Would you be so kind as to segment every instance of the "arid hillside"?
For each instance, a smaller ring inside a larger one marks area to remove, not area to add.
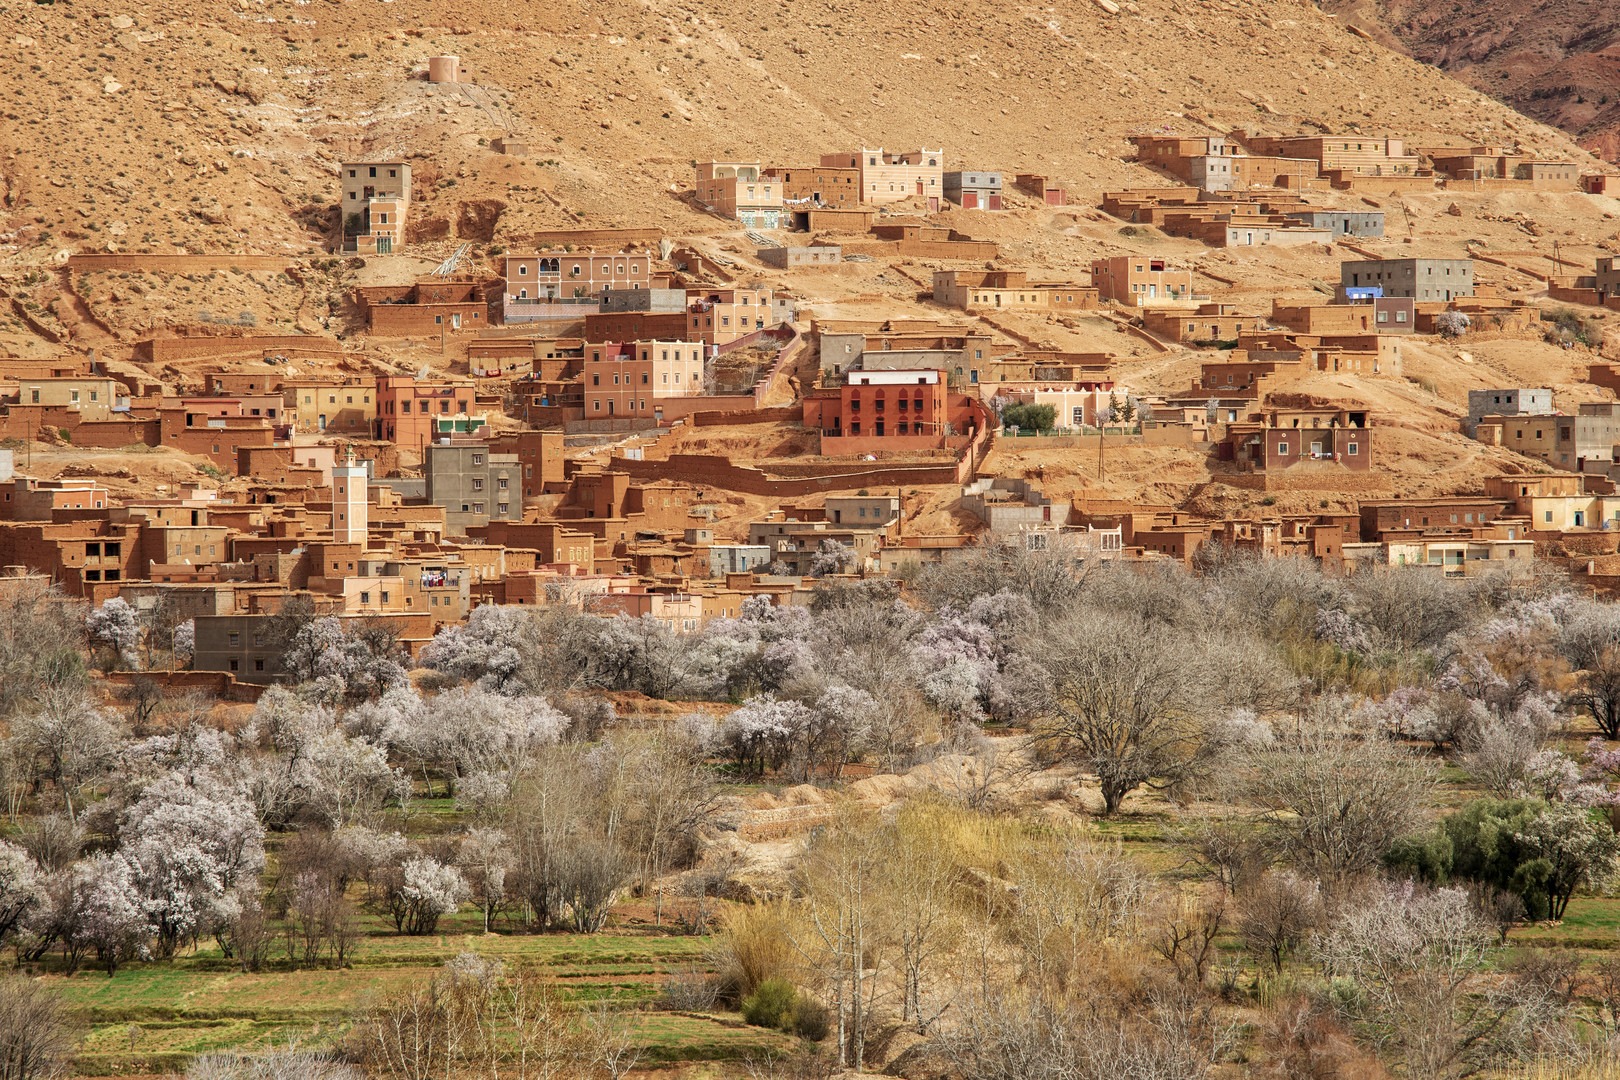
[[[1577,137],[1582,146],[1611,161],[1620,161],[1620,7],[1605,0],[1465,0],[1445,5],[1408,0],[1327,0],[1324,8],[1379,38],[1542,121],[1560,127]]]
[[[953,14],[917,1],[779,5],[598,2],[525,7],[236,0],[230,4],[24,5],[10,17],[0,56],[30,79],[16,82],[0,109],[0,257],[14,265],[39,265],[67,250],[322,252],[335,234],[335,166],[348,155],[402,154],[417,162],[413,238],[519,242],[532,230],[588,223],[661,226],[679,235],[720,223],[687,203],[692,160],[732,156],[811,164],[820,152],[865,145],[944,147],[948,163],[1047,172],[1087,194],[1144,174],[1122,162],[1131,131],[1168,128],[1192,133],[1243,126],[1283,131],[1356,129],[1515,142],[1566,154],[1569,139],[1432,69],[1347,31],[1312,5],[1269,0],[1149,0],[1052,8],[1018,7]],[[471,84],[432,87],[423,76],[429,54],[460,54]],[[528,139],[528,157],[493,156],[484,143],[507,130]]]

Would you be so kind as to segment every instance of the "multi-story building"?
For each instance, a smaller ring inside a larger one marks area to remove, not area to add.
[[[486,442],[452,442],[427,447],[425,462],[428,503],[445,507],[445,528],[447,533],[464,534],[469,526],[483,526],[494,520],[521,521],[523,516],[523,496],[520,458],[515,454],[493,453]]]
[[[367,254],[386,254],[402,248],[405,242],[405,229],[411,197],[411,166],[405,161],[363,161],[340,164],[340,182],[344,237],[343,250]]]
[[[1475,295],[1472,259],[1439,259],[1405,258],[1401,259],[1351,261],[1341,262],[1341,285],[1345,287],[1378,286],[1385,297],[1408,297],[1420,302],[1448,301],[1461,297]]]
[[[821,156],[820,163],[825,168],[855,168],[859,173],[860,201],[874,205],[896,202],[915,197],[925,198],[930,211],[939,211],[944,191],[943,151],[925,149],[893,154],[886,153],[882,148],[863,148],[857,153],[838,153]]]
[[[1615,448],[1620,441],[1620,404],[1612,402],[1587,402],[1578,404],[1574,422],[1575,455],[1580,468],[1584,470],[1586,461],[1612,464],[1616,461]]]
[[[778,228],[782,225],[783,192],[781,183],[763,174],[759,162],[729,162],[709,161],[696,164],[696,200],[716,212],[750,227]]]
[[[283,418],[298,433],[330,432],[366,436],[371,432],[376,418],[375,384],[357,382],[338,384],[314,380],[283,383]]]
[[[586,419],[630,417],[662,418],[661,398],[696,396],[704,392],[704,344],[678,341],[643,341],[623,344],[604,343],[588,345],[582,376]]]
[[[114,410],[128,411],[129,399],[122,386],[112,379],[93,376],[29,378],[19,379],[15,404],[60,408],[78,414],[80,419],[90,421],[107,419]]]
[[[783,203],[850,208],[861,202],[859,168],[816,166],[812,167],[772,167],[764,170],[764,179],[779,184]]]
[[[1611,298],[1620,297],[1620,258],[1610,256],[1596,259],[1596,264],[1594,288],[1597,290],[1600,303],[1606,303]]]
[[[1341,170],[1352,174],[1385,176],[1414,174],[1420,164],[1420,158],[1406,152],[1403,140],[1394,138],[1375,138],[1357,135],[1282,136],[1276,137],[1249,135],[1233,133],[1254,154],[1315,161],[1322,173]]]
[[[686,337],[692,341],[700,341],[713,346],[724,345],[756,331],[767,328],[771,323],[771,291],[764,289],[727,288],[689,290],[687,309],[689,321]]]
[[[952,171],[944,173],[943,184],[946,199],[965,209],[1002,210],[1003,177],[1001,173],[980,171]]]
[[[503,257],[503,320],[511,324],[557,318],[576,318],[602,310],[602,296],[610,290],[635,292],[651,290],[653,255],[639,251],[599,252],[594,249],[575,251],[548,249],[526,254],[509,254]]]
[[[483,417],[472,413],[474,386],[471,380],[455,379],[419,380],[412,376],[383,376],[378,379],[376,393],[377,409],[375,437],[423,453],[428,446],[442,436],[472,432],[485,425]]]
[[[560,431],[525,431],[504,433],[489,438],[491,452],[516,456],[522,471],[522,492],[525,497],[537,496],[564,484],[564,433]]]
[[[1133,307],[1152,306],[1157,302],[1193,299],[1192,274],[1190,270],[1173,268],[1167,260],[1148,256],[1120,256],[1092,261],[1093,284],[1102,300],[1111,300]]]
[[[1549,388],[1496,388],[1468,391],[1468,417],[1466,433],[1472,437],[1480,419],[1488,415],[1509,417],[1523,415],[1550,415],[1553,411],[1553,391]]]
[[[844,386],[837,389],[837,399],[816,400],[820,413],[818,422],[807,413],[806,426],[819,426],[825,436],[840,437],[934,436],[945,433],[948,422],[945,381],[938,370],[906,370],[866,371],[851,372]]]

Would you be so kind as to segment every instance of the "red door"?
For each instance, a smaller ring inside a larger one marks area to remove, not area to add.
[[[998,194],[990,194],[988,197],[988,209],[992,211],[997,211],[1002,209],[1002,197]]]
[[[924,182],[920,179],[916,181],[916,195],[924,195]]]
[[[1062,189],[1047,189],[1045,196],[1048,205],[1064,205],[1064,193]]]
[[[978,206],[978,197],[976,192],[962,192],[961,204],[963,209],[976,209]]]

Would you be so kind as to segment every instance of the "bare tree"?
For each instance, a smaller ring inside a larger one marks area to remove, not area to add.
[[[1580,607],[1565,629],[1562,640],[1563,650],[1571,666],[1577,670],[1577,687],[1568,698],[1570,705],[1586,709],[1606,740],[1620,740],[1620,614],[1612,604],[1590,604]]]
[[[1270,841],[1278,855],[1310,874],[1341,879],[1375,870],[1394,841],[1418,829],[1424,821],[1434,783],[1432,769],[1378,731],[1342,723],[1327,713],[1301,726],[1252,758],[1250,798],[1263,811]]]
[[[1098,778],[1106,814],[1114,814],[1127,794],[1146,784],[1173,784],[1195,776],[1222,747],[1203,691],[1212,675],[1195,643],[1168,632],[1094,611],[1085,611],[1043,629],[1043,639],[1034,645],[1035,655],[1051,679],[1050,713],[1036,723],[1034,739],[1056,745],[1060,756]]]
[[[68,1014],[56,994],[43,983],[20,975],[0,978],[0,1080],[47,1080],[66,1074],[75,1038]]]
[[[1224,890],[1216,889],[1194,894],[1179,889],[1161,902],[1161,907],[1148,932],[1150,948],[1174,968],[1178,981],[1200,986],[1204,984],[1207,972],[1216,955],[1216,941],[1227,922],[1227,898]]]
[[[1325,910],[1318,884],[1288,871],[1272,871],[1264,875],[1249,892],[1239,913],[1238,927],[1252,951],[1278,975],[1288,958],[1323,922]]]
[[[1496,935],[1477,913],[1461,889],[1426,891],[1409,883],[1377,886],[1341,906],[1329,929],[1315,940],[1314,950],[1326,975],[1351,980],[1360,993],[1340,999],[1344,1013],[1371,1037],[1399,1053],[1410,1075],[1433,1078],[1461,1077],[1479,1071],[1494,1055],[1494,1039],[1515,1004],[1499,993],[1489,992],[1482,980]]]

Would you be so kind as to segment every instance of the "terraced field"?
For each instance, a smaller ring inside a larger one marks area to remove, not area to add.
[[[443,933],[422,937],[403,937],[378,920],[366,926],[368,934],[349,969],[299,968],[282,958],[258,973],[243,972],[211,943],[170,963],[130,964],[110,979],[103,971],[82,969],[72,977],[50,976],[50,980],[87,1023],[76,1066],[82,1075],[111,1076],[176,1071],[198,1053],[260,1048],[294,1039],[325,1046],[344,1035],[368,1000],[431,980],[443,962],[468,951],[512,965],[536,965],[557,981],[565,997],[580,1001],[606,1000],[626,1014],[626,1022],[646,1049],[642,1063],[654,1066],[696,1061],[737,1061],[785,1048],[786,1038],[745,1024],[736,1014],[671,1011],[660,1007],[657,998],[665,978],[673,971],[703,966],[707,938],[667,935],[653,928],[612,927],[597,935],[482,934],[476,914],[445,920]]]

